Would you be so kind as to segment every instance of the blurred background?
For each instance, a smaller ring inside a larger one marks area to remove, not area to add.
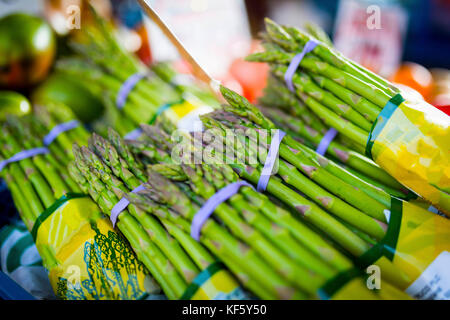
[[[146,0],[154,7],[182,41],[190,52],[211,75],[254,101],[265,84],[266,66],[247,63],[241,59],[249,53],[259,50],[258,33],[264,30],[264,17],[269,17],[279,23],[303,27],[307,24],[320,27],[331,37],[336,48],[359,63],[393,81],[413,88],[434,105],[443,106],[450,104],[448,68],[450,70],[450,1],[446,0]],[[89,1],[106,17],[116,22],[118,36],[127,49],[137,53],[143,62],[149,64],[155,61],[169,60],[174,61],[178,70],[188,72],[190,67],[179,60],[176,51],[153,23],[143,15],[137,0],[0,0],[0,17],[18,11],[39,15],[46,18],[57,34],[63,37],[73,28],[82,27],[89,19],[81,19]]]

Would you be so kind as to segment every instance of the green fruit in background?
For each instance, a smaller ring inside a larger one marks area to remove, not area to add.
[[[16,92],[10,91],[0,91],[0,122],[5,121],[7,116],[11,114],[19,116],[23,116],[31,112],[31,105],[29,101],[22,95]]]
[[[58,73],[54,73],[47,78],[32,94],[32,102],[38,104],[45,104],[47,102],[58,102],[66,105],[72,109],[77,118],[86,123],[91,122],[100,117],[103,113],[104,108],[102,102],[82,85],[65,74]]]
[[[56,42],[55,36],[51,28],[45,21],[38,17],[20,13],[14,13],[0,19],[0,86],[4,88],[17,89],[27,88],[43,80],[46,76],[53,62],[55,54]]]

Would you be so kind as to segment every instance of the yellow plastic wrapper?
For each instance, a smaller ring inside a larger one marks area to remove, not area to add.
[[[224,267],[221,262],[215,262],[210,265],[197,276],[188,287],[183,295],[180,299],[183,300],[241,300],[248,299],[246,294],[235,279]]]
[[[147,273],[145,268],[138,260],[124,238],[114,231],[109,220],[101,215],[99,208],[90,198],[79,194],[67,194],[58,200],[41,214],[34,224],[31,234],[35,240],[36,246],[49,273],[50,282],[57,296],[62,299],[72,300],[91,299],[99,300],[106,299],[144,299],[150,294],[160,293],[159,287]]]
[[[180,129],[188,131],[201,131],[201,122],[198,116],[212,111],[214,110],[211,107],[204,105],[199,102],[190,101],[186,100],[182,100],[174,104],[166,105],[167,107],[156,115],[154,120],[150,121],[152,124],[156,118],[159,114],[164,113],[164,116],[174,124]]]
[[[361,257],[357,264],[364,268],[370,265],[380,266],[381,277],[413,297],[419,299],[450,299],[450,220],[430,212],[414,204],[393,198],[389,220],[389,225],[384,239]]]
[[[444,113],[423,101],[406,100],[399,94],[392,98],[381,112],[371,131],[366,150],[366,154],[401,183],[421,196],[450,217],[450,117]]]

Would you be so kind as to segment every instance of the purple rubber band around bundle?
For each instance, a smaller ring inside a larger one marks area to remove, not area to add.
[[[119,109],[123,108],[125,104],[129,94],[135,86],[140,80],[146,76],[146,74],[144,73],[136,73],[132,75],[122,84],[122,85],[118,93],[116,101],[116,104]]]
[[[291,92],[295,92],[295,89],[293,84],[292,79],[299,65],[303,59],[306,54],[310,52],[316,47],[318,43],[314,40],[309,40],[304,47],[301,53],[295,55],[293,59],[292,59],[284,76],[284,80],[285,80],[287,86]]]
[[[135,129],[124,136],[124,139],[127,140],[135,140],[140,137],[143,132],[141,128],[137,128]]]
[[[112,209],[110,215],[110,219],[114,228],[117,221],[117,219],[121,212],[125,210],[130,203],[126,198],[122,198]],[[142,185],[138,186],[138,187],[131,191],[132,193],[136,193],[146,188]]]
[[[16,154],[10,158],[0,162],[0,173],[4,168],[4,167],[11,163],[16,162],[23,160],[27,158],[33,157],[40,154],[44,154],[49,152],[48,148],[42,147],[38,147],[40,148],[36,148],[22,151]]]
[[[58,136],[60,134],[67,131],[75,128],[79,126],[79,121],[75,120],[74,120],[56,125],[44,138],[43,141],[45,146],[47,146],[51,144]]]
[[[214,211],[217,206],[225,201],[237,193],[241,187],[246,186],[253,187],[248,183],[244,181],[237,181],[239,182],[232,183],[221,189],[215,194],[207,200],[197,213],[195,215],[192,221],[191,230],[191,237],[198,241],[199,241],[200,237],[200,233],[201,229],[204,224],[209,218]]]
[[[430,205],[428,209],[428,211],[432,212],[433,213],[437,214],[439,213],[438,209],[431,205]]]
[[[257,186],[257,190],[262,193],[267,187],[270,178],[272,174],[273,167],[276,161],[278,154],[280,143],[286,134],[283,130],[276,129],[274,137],[272,137],[271,144],[269,148],[268,154],[259,180]]]
[[[331,142],[333,141],[337,134],[338,133],[336,129],[332,128],[330,128],[323,137],[318,146],[317,147],[316,152],[321,155],[323,156],[326,152]]]

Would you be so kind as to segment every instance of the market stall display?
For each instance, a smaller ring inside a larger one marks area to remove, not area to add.
[[[265,31],[252,41],[253,53],[232,63],[227,77],[237,80],[240,94],[213,81],[198,63],[191,74],[185,73],[192,56],[184,49],[181,61],[150,61],[153,38],[143,42],[146,51],[130,50],[122,38],[128,14],[134,11],[144,29],[143,11],[154,17],[156,8],[141,10],[122,1],[114,10],[104,1],[107,14],[100,15],[87,1],[79,1],[84,27],[54,33],[43,19],[19,13],[0,18],[1,59],[0,86],[7,91],[0,91],[0,174],[18,213],[16,220],[2,215],[0,230],[0,299],[127,300],[157,299],[182,300],[370,300],[449,299],[450,201],[450,117],[441,111],[449,73],[442,69],[428,70],[416,64],[404,64],[390,81],[356,63],[335,49],[329,36],[314,22],[304,24],[306,31],[265,19]],[[63,2],[55,2],[54,10],[51,26],[57,25],[54,14],[62,14]],[[176,38],[167,25],[164,35]],[[192,9],[208,12],[197,3]],[[382,270],[371,277],[369,269]],[[5,21],[17,28],[5,28]],[[13,39],[22,38],[22,46]]]

